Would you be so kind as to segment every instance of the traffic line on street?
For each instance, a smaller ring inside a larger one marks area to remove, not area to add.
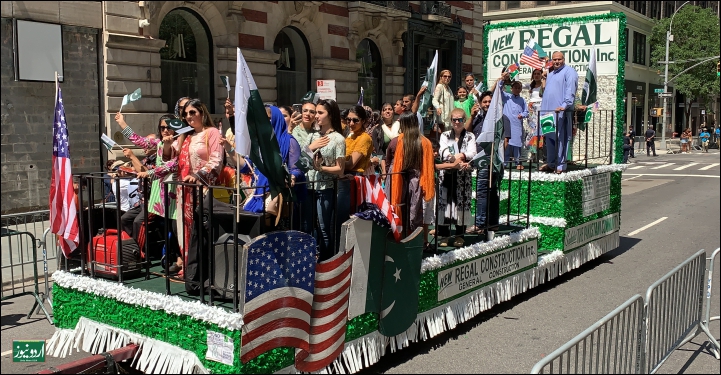
[[[697,165],[700,163],[691,163],[686,165],[673,169],[675,170],[673,171],[677,171],[685,169],[695,165]]]
[[[674,163],[667,163],[665,164],[651,168],[649,169],[659,169],[667,167],[676,164]]]
[[[667,219],[667,217],[663,217],[659,219],[636,230],[628,234],[628,236],[632,236],[637,234],[661,222]]]
[[[705,167],[698,169],[701,170],[707,170],[712,168],[716,166],[719,166],[719,163],[716,163],[709,165]]]
[[[627,181],[632,180],[639,177],[643,176],[644,175],[641,174],[637,175],[634,177],[629,178],[621,180],[623,181]]]
[[[638,166],[630,167],[627,169],[631,170],[640,169],[645,167],[642,165]]]
[[[12,350],[10,350],[0,353],[0,357],[1,356],[3,357],[12,353]]]
[[[649,176],[662,177],[697,177],[714,178],[718,178],[721,176],[716,175],[686,174],[661,174],[639,173],[624,173],[624,175],[632,176],[637,175]]]

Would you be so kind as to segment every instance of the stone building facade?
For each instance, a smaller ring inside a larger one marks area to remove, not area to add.
[[[439,68],[453,71],[452,87],[461,85],[461,72],[474,72],[479,80],[482,69],[482,2],[460,1],[369,1],[363,2],[327,1],[103,1],[99,2],[55,1],[38,2],[2,1],[2,213],[47,207],[46,198],[50,177],[50,143],[54,87],[52,82],[15,81],[13,73],[13,19],[63,25],[64,92],[74,173],[100,171],[106,159],[123,157],[120,151],[108,152],[100,147],[100,134],[107,134],[120,143],[127,145],[114,118],[124,95],[141,88],[142,98],[123,107],[126,120],[139,134],[153,133],[161,114],[172,112],[177,99],[182,96],[199,97],[219,119],[223,118],[223,104],[228,94],[219,76],[228,75],[231,83],[235,81],[236,47],[241,47],[264,101],[287,105],[296,104],[307,91],[316,90],[316,80],[335,80],[338,104],[343,108],[357,103],[360,87],[364,86],[366,102],[376,107],[417,91],[435,50],[440,51]]]

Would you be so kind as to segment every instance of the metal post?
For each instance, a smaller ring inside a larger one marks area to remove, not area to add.
[[[669,44],[672,37],[671,30],[673,19],[676,13],[684,6],[691,1],[687,1],[678,7],[671,17],[670,23],[666,35],[665,65],[664,82],[664,91],[663,106],[661,126],[662,139],[661,140],[661,146],[663,150],[667,150],[665,139],[666,118],[667,104],[667,97],[665,96],[668,90],[668,76],[669,54]]]

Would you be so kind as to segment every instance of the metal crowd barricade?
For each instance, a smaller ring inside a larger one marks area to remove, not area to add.
[[[587,329],[537,363],[531,371],[532,374],[549,373],[638,373],[642,358],[642,348],[640,344],[640,338],[643,332],[644,300],[642,296],[637,294]]]
[[[3,294],[1,300],[5,300],[26,295],[31,295],[35,298],[35,302],[26,318],[30,318],[34,310],[39,307],[44,313],[51,325],[53,324],[52,320],[48,312],[45,308],[43,299],[41,299],[39,289],[39,283],[37,267],[36,241],[35,237],[32,233],[25,231],[24,232],[8,230],[4,228],[0,236],[7,240],[10,265],[3,265],[3,270],[9,269],[11,276],[11,280],[15,280],[14,273],[14,269],[16,265],[13,261],[13,254],[12,237],[17,237],[18,241],[18,247],[17,252],[20,262],[23,284],[21,288],[21,292],[17,293],[14,284],[11,284],[10,295]],[[32,265],[33,276],[32,277],[33,285],[31,290],[27,290],[25,283],[24,270],[22,267],[27,264]],[[31,257],[30,263],[24,260],[25,247]],[[29,241],[29,246],[26,242],[19,239],[20,236],[27,236]]]
[[[703,283],[706,260],[705,251],[701,250],[677,266],[649,287],[646,293],[647,321],[646,353],[643,370],[654,373],[676,349],[686,342],[685,338],[694,331],[701,324],[704,287]]]
[[[713,353],[719,360],[719,342],[710,332],[708,325],[711,321],[719,320],[719,316],[710,317],[714,263],[721,249],[717,248],[708,259],[704,250],[699,251],[673,269],[649,287],[644,298],[638,294],[536,364],[531,373],[573,373],[655,373],[674,351],[703,332],[711,343]],[[704,271],[709,276],[704,286]],[[702,317],[704,298],[706,303],[705,313]],[[581,353],[578,347],[582,344]]]

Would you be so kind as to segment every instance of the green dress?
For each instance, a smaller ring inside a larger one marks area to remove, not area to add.
[[[471,110],[474,104],[474,101],[470,99],[467,98],[463,101],[455,100],[454,103],[454,107],[457,108],[463,109],[465,111],[467,118],[470,118],[471,114]]]

